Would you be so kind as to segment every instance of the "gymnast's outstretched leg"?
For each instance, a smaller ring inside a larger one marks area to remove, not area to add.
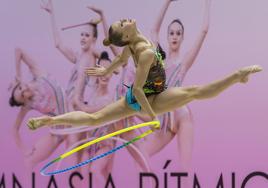
[[[176,87],[168,89],[158,95],[149,97],[148,100],[156,114],[161,114],[175,109],[185,105],[190,102],[197,99],[206,99],[211,98],[216,96],[226,89],[234,84],[241,82],[246,83],[250,74],[258,72],[262,70],[260,66],[249,66],[241,69],[221,80],[213,82],[209,84],[203,86],[183,87],[180,88]],[[124,98],[123,98],[105,107],[96,113],[90,114],[84,112],[76,111],[53,117],[49,117],[33,118],[29,120],[28,125],[30,129],[35,129],[47,125],[65,124],[78,125],[86,125],[93,126],[102,125],[110,121],[117,120],[131,116],[136,114],[137,112],[128,107],[126,102]]]
[[[259,72],[263,69],[256,65],[253,66],[245,67],[228,76],[223,79],[201,86],[182,87],[178,88],[176,87],[168,89],[156,96],[152,104],[151,104],[153,109],[156,114],[161,114],[169,111],[173,111],[175,109],[185,105],[194,100],[198,100],[207,99],[215,97],[229,87],[240,82],[245,84],[248,80],[248,76],[254,73]]]
[[[99,111],[91,114],[80,111],[76,111],[67,113],[62,115],[51,117],[45,116],[38,118],[33,118],[29,120],[28,125],[30,129],[34,129],[47,125],[57,125],[61,123],[59,122],[66,122],[67,124],[74,125],[88,125],[90,126],[103,125],[108,122],[115,120],[117,120],[131,116],[135,114],[136,112],[128,106],[124,98],[121,99],[108,105]]]

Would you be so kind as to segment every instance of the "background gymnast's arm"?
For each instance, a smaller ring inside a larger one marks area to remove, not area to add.
[[[27,147],[26,146],[23,142],[19,133],[23,120],[28,112],[29,112],[29,109],[25,107],[21,107],[21,108],[18,115],[17,114],[16,120],[12,128],[12,133],[15,140],[15,142],[18,148],[25,154],[26,154],[25,152],[27,151]]]
[[[185,75],[190,68],[193,64],[200,50],[207,35],[207,34],[209,27],[210,10],[211,0],[205,0],[205,8],[204,12],[203,23],[201,31],[198,37],[190,51],[186,53],[186,54],[182,61],[181,74],[182,79],[183,79]]]
[[[94,6],[89,6],[86,8],[88,8],[99,15],[102,21],[103,29],[105,38],[108,38],[108,27],[109,29],[105,15],[103,12],[103,10]],[[118,56],[120,53],[120,49],[117,47],[111,44],[110,46],[109,44],[109,46],[111,50],[114,55],[114,56]],[[115,74],[119,74],[119,69],[117,69],[115,70],[114,71]]]
[[[25,51],[20,48],[16,48],[15,50],[16,66],[16,79],[20,82],[22,81],[21,64],[21,63],[25,63],[25,64],[29,69],[33,77],[37,77],[41,76],[46,73],[45,72],[41,70],[41,69],[34,59],[28,55]]]
[[[76,58],[75,52],[71,49],[65,46],[66,45],[62,42],[60,34],[57,27],[55,19],[54,10],[52,2],[52,0],[48,0],[47,4],[43,3],[45,4],[41,5],[41,8],[48,12],[50,15],[51,23],[53,34],[53,35],[55,46],[71,63],[76,63],[77,59]]]
[[[94,6],[89,6],[86,8],[88,8],[99,15],[102,21],[103,28],[104,32],[105,38],[108,38],[108,27],[109,29],[107,22],[107,21],[102,9],[98,8]],[[119,55],[120,51],[119,48],[114,46],[115,45],[111,45],[109,46],[111,50],[115,56]]]
[[[166,0],[164,3],[164,4],[161,9],[159,15],[158,15],[155,23],[151,31],[151,39],[156,46],[159,42],[159,34],[162,23],[168,8],[171,2],[175,0]]]

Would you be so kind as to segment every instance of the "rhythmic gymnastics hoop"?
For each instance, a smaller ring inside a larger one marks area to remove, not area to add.
[[[128,147],[131,147],[142,160],[143,164],[144,164],[146,169],[145,168],[146,172],[150,172],[150,168],[148,163],[141,151],[133,144],[129,144],[131,145],[128,145]],[[72,149],[76,147],[77,147],[77,146],[90,141],[95,139],[98,137],[89,137],[91,138],[87,138],[77,142],[71,146],[67,149],[66,149],[67,151]],[[123,143],[127,143],[128,141],[119,137],[110,137],[112,138],[108,138],[107,140],[111,140],[118,141]],[[60,160],[56,168],[57,169],[59,169],[60,165],[61,167],[61,162]]]
[[[89,163],[93,162],[97,160],[113,153],[129,145],[154,132],[154,130],[150,129],[139,135],[133,139],[109,151],[102,154],[96,156],[85,161],[72,166],[60,170],[56,170],[51,172],[46,172],[47,168],[54,164],[55,163],[87,147],[97,143],[99,142],[123,133],[128,132],[132,130],[137,129],[148,126],[152,126],[155,130],[160,128],[160,122],[158,121],[152,121],[150,122],[142,123],[140,124],[125,128],[106,135],[86,143],[71,150],[61,155],[57,158],[46,164],[40,171],[41,174],[45,176],[49,176],[66,172],[85,165]]]

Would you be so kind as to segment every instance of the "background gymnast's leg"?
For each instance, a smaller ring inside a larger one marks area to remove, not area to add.
[[[28,153],[25,157],[25,161],[27,165],[30,169],[33,169],[36,165],[44,160],[50,156],[60,144],[64,141],[63,136],[59,136],[51,134],[47,134],[49,135],[46,135],[36,142],[32,149],[30,153]],[[49,146],[51,147],[46,147]],[[61,137],[63,138],[60,138]]]

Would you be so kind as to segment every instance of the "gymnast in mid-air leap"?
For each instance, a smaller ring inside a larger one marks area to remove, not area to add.
[[[109,30],[109,37],[103,40],[105,46],[112,44],[117,46],[124,47],[122,54],[116,57],[108,68],[100,67],[93,67],[86,70],[86,74],[93,76],[104,76],[112,73],[117,68],[127,62],[127,59],[132,55],[136,69],[136,74],[134,83],[128,90],[126,96],[115,102],[108,105],[97,112],[91,114],[80,111],[76,111],[52,117],[45,116],[37,118],[31,118],[28,122],[28,127],[33,130],[48,125],[66,124],[75,125],[86,125],[93,126],[104,125],[109,122],[122,119],[140,113],[148,115],[152,120],[156,120],[156,115],[174,110],[194,100],[211,98],[216,96],[229,87],[237,83],[246,83],[250,74],[262,71],[262,67],[255,65],[243,68],[224,78],[206,85],[200,86],[178,87],[166,88],[165,82],[166,78],[165,73],[164,64],[159,53],[151,42],[145,38],[137,28],[135,20],[127,19],[123,19],[112,24]]]

